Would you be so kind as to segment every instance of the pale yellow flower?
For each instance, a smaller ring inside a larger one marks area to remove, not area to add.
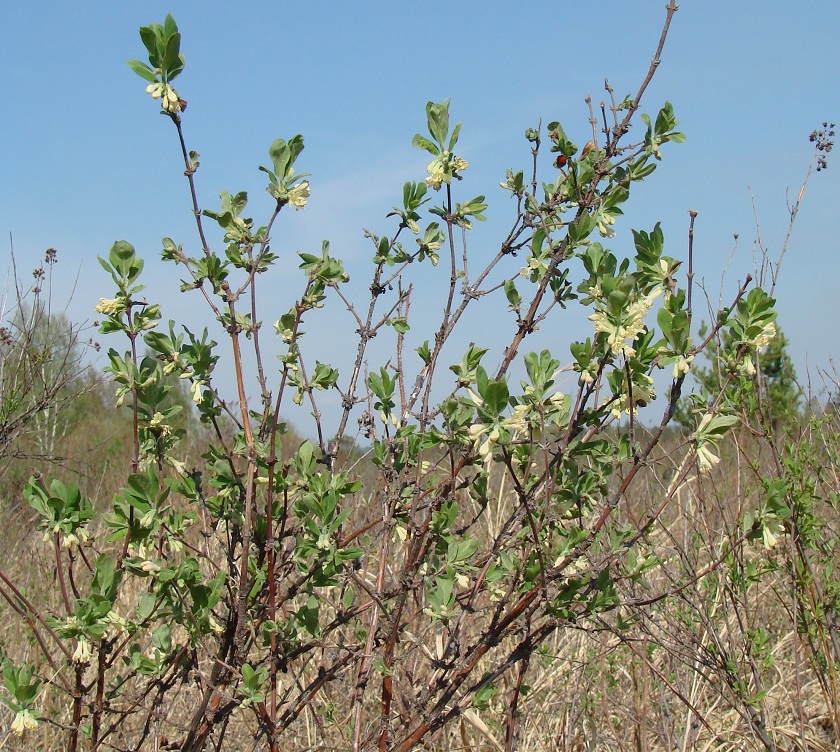
[[[691,363],[694,359],[693,355],[687,357],[683,355],[680,355],[674,365],[673,372],[673,377],[677,378],[681,375],[685,375],[690,371]]]
[[[62,538],[62,546],[68,549],[75,545],[79,545],[83,542],[88,541],[89,535],[86,529],[80,527],[74,532],[66,534]]]
[[[154,83],[147,86],[146,90],[153,98],[162,100],[162,108],[167,112],[173,114],[179,112],[183,109],[179,95],[171,85],[162,83]]]
[[[106,617],[114,629],[110,630],[112,635],[117,634],[126,633],[128,628],[127,620],[118,614],[118,612],[111,610]]]
[[[615,231],[612,226],[615,224],[615,218],[611,215],[604,212],[598,215],[596,222],[598,230],[602,237],[611,238],[615,236]]]
[[[164,110],[173,114],[181,111],[182,109],[181,99],[175,90],[171,86],[167,86],[166,92],[164,93],[162,105]]]
[[[737,367],[737,371],[743,376],[750,378],[756,375],[756,370],[755,365],[751,356],[747,355],[740,362]]]
[[[549,397],[549,402],[552,407],[557,410],[563,410],[568,406],[570,399],[568,395],[563,392],[556,392]]]
[[[470,388],[467,388],[467,394],[470,399],[476,406],[481,407],[484,405],[484,401],[475,391]]]
[[[208,620],[210,628],[214,633],[218,634],[222,634],[224,631],[224,626],[217,621],[212,614],[210,614]]]
[[[588,369],[581,372],[579,379],[579,384],[590,384],[594,382],[594,374]]]
[[[709,425],[714,417],[713,413],[708,412],[703,415],[700,422],[697,427],[696,434],[701,434]]]
[[[782,522],[775,518],[769,518],[764,521],[762,532],[763,546],[768,549],[774,547],[778,542],[778,537],[784,533],[784,526]]]
[[[466,159],[453,155],[447,151],[442,154],[437,156],[432,160],[427,167],[428,177],[427,175],[426,184],[438,191],[443,183],[449,184],[452,178],[455,174],[468,168],[469,164]]]
[[[469,163],[464,159],[456,156],[451,159],[450,165],[453,172],[459,172],[464,170],[469,167]]]
[[[758,335],[746,342],[747,345],[756,349],[760,350],[767,346],[775,337],[777,333],[776,325],[770,321],[762,330]]]
[[[80,625],[78,619],[75,615],[72,615],[65,620],[63,628],[70,631],[78,629]]]
[[[639,407],[647,405],[655,399],[655,391],[653,379],[646,375],[642,374],[637,377],[642,383],[634,383],[632,390],[632,414],[635,415]],[[631,414],[630,401],[627,393],[623,393],[619,398],[611,402],[611,415],[618,420],[623,412]]]
[[[697,451],[698,466],[701,472],[705,473],[709,471],[720,462],[720,458],[710,450],[707,444],[702,444],[697,447],[696,453]]]
[[[614,356],[622,354],[629,358],[635,356],[635,349],[625,341],[634,340],[646,330],[644,320],[654,301],[663,291],[662,287],[657,286],[651,293],[631,301],[623,312],[618,323],[612,320],[606,310],[599,310],[588,317],[595,324],[595,331],[607,334],[607,343]]]
[[[78,639],[78,643],[73,655],[72,660],[76,663],[83,664],[89,662],[93,655],[93,652],[91,644],[88,639],[82,636]]]
[[[436,156],[433,160],[427,167],[428,175],[425,180],[428,185],[438,191],[441,186],[446,180],[444,161],[442,156]]]
[[[307,180],[303,180],[289,189],[287,196],[288,202],[297,210],[304,208],[310,195],[310,185]]]
[[[142,563],[141,568],[146,573],[154,575],[161,571],[161,566],[155,562],[147,560]]]
[[[331,537],[328,532],[322,531],[319,535],[318,539],[316,543],[316,547],[320,550],[325,551],[330,549],[332,545]]]
[[[105,315],[117,315],[125,310],[125,306],[123,300],[120,298],[111,299],[101,298],[94,310],[98,313]]]
[[[37,726],[37,720],[32,712],[28,708],[20,711],[16,714],[11,727],[13,732],[18,736],[22,736],[26,730],[34,730]]]
[[[485,463],[489,463],[492,459],[492,451],[500,437],[500,432],[498,427],[493,427],[485,437],[484,434],[487,430],[489,426],[486,424],[474,424],[469,428],[470,437],[473,442],[473,447]]]
[[[528,427],[528,423],[526,416],[529,409],[527,405],[516,405],[510,417],[506,418],[504,421],[504,426],[514,434],[526,431]]]

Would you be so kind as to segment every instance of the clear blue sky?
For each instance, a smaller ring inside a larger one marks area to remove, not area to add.
[[[178,295],[175,270],[157,261],[162,236],[194,244],[188,196],[174,130],[144,91],[145,84],[124,65],[127,58],[145,58],[136,29],[172,12],[182,32],[186,69],[176,84],[190,105],[184,119],[189,146],[202,154],[198,180],[202,206],[215,209],[219,191],[248,190],[257,223],[271,207],[257,165],[268,164],[267,149],[273,139],[301,133],[307,138],[300,169],[311,173],[312,197],[305,211],[285,215],[273,248],[290,257],[297,250],[319,251],[322,238],[329,239],[361,291],[369,275],[370,249],[361,229],[387,234],[394,229],[383,217],[398,200],[405,180],[423,180],[428,156],[410,146],[412,135],[424,128],[424,102],[451,97],[453,119],[465,121],[459,151],[472,164],[458,188],[462,199],[487,194],[490,220],[475,236],[476,248],[492,253],[512,216],[511,202],[497,186],[507,168],[528,166],[524,128],[558,118],[577,143],[587,140],[586,94],[600,102],[606,77],[619,95],[635,92],[651,58],[664,18],[664,0],[511,3],[507,2],[202,3],[154,1],[140,3],[84,2],[2,3],[4,41],[0,54],[6,82],[0,167],[0,265],[8,265],[10,233],[22,268],[30,269],[48,246],[60,250],[58,302],[78,283],[68,310],[74,320],[91,318],[98,298],[113,293],[96,260],[119,238],[130,240],[147,260],[149,295],[165,302],[165,314],[198,325],[198,301]],[[684,0],[676,15],[660,68],[641,109],[654,113],[666,98],[672,101],[688,142],[666,149],[661,167],[632,197],[611,247],[629,254],[631,228],[647,229],[662,220],[671,256],[685,255],[688,209],[697,209],[696,266],[713,296],[739,233],[738,251],[728,268],[727,292],[752,269],[755,231],[753,195],[765,244],[775,256],[787,227],[786,191],[794,199],[811,158],[810,132],[825,120],[840,121],[837,45],[840,5],[834,0],[795,3],[772,0]],[[840,195],[840,164],[832,164],[810,182],[777,291],[782,328],[787,332],[802,381],[808,363],[815,388],[822,385],[819,374],[840,351],[840,244],[836,227]],[[351,324],[337,304],[310,328],[345,370]],[[293,274],[277,276],[277,310],[262,309],[267,325],[286,309],[300,288]],[[478,317],[463,341],[488,337],[487,320]],[[556,344],[559,356],[568,361],[566,345]]]

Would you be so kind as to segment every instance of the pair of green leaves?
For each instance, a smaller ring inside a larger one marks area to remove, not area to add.
[[[181,37],[176,24],[172,16],[168,14],[163,25],[155,23],[140,28],[141,39],[148,52],[149,65],[139,60],[129,60],[128,65],[138,76],[151,83],[170,83],[182,72],[185,63],[184,58],[180,53],[180,45]]]
[[[447,136],[449,136],[449,98],[440,103],[428,102],[426,106],[427,121],[429,132],[435,142],[417,133],[412,140],[412,145],[418,148],[426,150],[434,156],[438,156],[445,152],[452,152],[457,142],[462,125],[461,121],[456,125],[447,143]]]
[[[294,175],[293,166],[297,158],[304,148],[304,137],[298,133],[288,141],[277,139],[272,143],[269,149],[269,155],[272,161],[273,171],[260,165],[259,169],[268,175],[270,183],[266,190],[273,197],[279,201],[288,201],[288,192],[296,184],[303,180],[309,174]]]

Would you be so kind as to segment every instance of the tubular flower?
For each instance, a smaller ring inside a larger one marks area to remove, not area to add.
[[[31,730],[37,728],[37,720],[31,710],[27,709],[23,709],[16,714],[11,727],[13,732],[18,736],[22,736],[26,730]]]
[[[779,536],[785,532],[784,524],[778,519],[773,516],[764,520],[762,531],[762,541],[765,548],[769,549],[775,546],[778,542]]]
[[[120,616],[118,612],[111,610],[106,617],[112,626],[115,634],[127,633],[128,629],[128,623],[126,619]]]
[[[653,379],[646,375],[642,374],[637,377],[639,381],[632,384],[632,414],[635,415],[640,407],[644,407],[655,399],[655,391]],[[615,419],[620,418],[623,412],[631,415],[631,407],[627,392],[623,394],[611,403],[611,413]]]
[[[86,529],[82,527],[78,527],[75,531],[62,536],[62,547],[70,549],[73,545],[80,545],[89,539],[89,535]]]
[[[764,326],[764,327],[760,333],[754,337],[746,341],[746,343],[749,347],[753,347],[757,350],[760,350],[767,346],[775,337],[777,332],[774,322],[770,322]]]
[[[529,423],[527,414],[529,409],[527,405],[520,404],[515,406],[511,415],[504,420],[504,425],[512,434],[526,433]]]
[[[596,332],[601,332],[608,335],[607,343],[613,355],[623,354],[627,357],[635,357],[635,348],[625,342],[629,340],[634,341],[646,328],[644,320],[655,299],[663,292],[663,288],[658,286],[650,294],[638,298],[632,301],[616,320],[605,310],[598,310],[588,318],[594,322]]]
[[[78,638],[78,643],[72,658],[75,663],[82,664],[88,663],[92,657],[93,653],[91,643],[83,636]]]
[[[153,576],[157,574],[161,571],[161,566],[155,562],[149,560],[145,560],[141,565],[141,569],[148,574],[153,575]]]
[[[438,191],[443,183],[450,184],[453,177],[458,173],[468,168],[469,164],[465,159],[456,156],[447,151],[437,156],[428,164],[427,169],[428,175],[425,181],[428,186],[433,188]]]
[[[445,172],[444,161],[441,156],[436,156],[432,162],[428,165],[427,169],[428,175],[425,181],[428,185],[438,191],[444,182],[449,182]]]
[[[756,368],[752,356],[746,355],[738,364],[737,369],[738,373],[749,378],[750,378],[756,375]]]
[[[535,279],[536,275],[540,275],[547,269],[547,265],[544,262],[544,260],[535,256],[531,256],[528,260],[528,264],[520,269],[519,276],[520,276],[526,279]]]
[[[162,109],[171,114],[179,113],[183,108],[182,101],[176,91],[171,85],[163,83],[154,83],[147,86],[146,90],[153,98],[162,100]]]
[[[208,623],[212,631],[216,634],[220,634],[224,633],[224,626],[217,621],[211,613],[208,618]]]
[[[501,435],[498,427],[491,427],[486,424],[475,424],[470,426],[469,433],[473,443],[473,447],[478,453],[484,463],[490,463],[492,460],[492,452]],[[488,429],[489,433],[485,436]]]
[[[289,189],[287,196],[288,202],[297,210],[304,208],[310,195],[310,186],[309,181],[303,180]]]
[[[203,389],[202,391],[203,381],[197,380],[192,382],[190,389],[191,397],[193,402],[197,404],[201,404],[203,397]]]
[[[162,413],[156,412],[149,422],[149,428],[161,435],[166,436],[170,435],[172,432],[172,427],[164,422],[165,419]]]
[[[720,462],[720,458],[712,452],[707,444],[702,444],[697,446],[696,453],[697,451],[698,466],[701,473],[707,473]]]
[[[599,212],[596,216],[596,222],[598,230],[602,237],[611,238],[615,236],[615,230],[612,228],[615,223],[615,218],[611,215],[605,212]]]
[[[693,355],[688,356],[680,355],[674,364],[673,373],[673,378],[677,378],[682,375],[686,375],[690,371],[691,363],[694,359]]]
[[[450,165],[453,173],[461,172],[469,167],[469,163],[464,159],[453,155]]]
[[[122,313],[125,309],[125,304],[122,298],[111,299],[101,298],[94,310],[98,313],[105,315],[109,315],[113,316]]]

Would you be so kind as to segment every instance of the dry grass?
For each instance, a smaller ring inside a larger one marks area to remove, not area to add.
[[[804,433],[781,456],[789,459],[794,447],[813,446],[811,465],[798,467],[803,481],[810,482],[815,516],[823,532],[819,549],[797,546],[789,534],[772,548],[746,541],[741,523],[745,511],[761,505],[760,474],[773,471],[773,447],[744,434],[728,448],[722,463],[709,478],[689,473],[662,509],[662,503],[676,471],[667,447],[613,522],[637,525],[649,515],[657,515],[640,546],[660,561],[639,582],[619,578],[622,604],[595,617],[558,628],[529,663],[518,709],[516,749],[532,752],[619,750],[707,751],[769,749],[821,752],[838,749],[834,593],[838,590],[835,573],[825,571],[826,554],[838,543],[838,517],[830,502],[840,490],[831,464],[840,440],[833,423]],[[31,532],[35,515],[20,506],[4,509],[7,541],[0,567],[25,593],[47,611],[58,611],[54,565],[44,556],[40,536]],[[356,675],[351,665],[320,691],[292,725],[286,738],[287,749],[348,749],[351,700]],[[505,719],[516,673],[502,675],[486,708],[471,708],[426,743],[429,750],[497,750],[505,748]],[[412,713],[409,699],[400,700],[400,686],[431,686],[445,645],[443,631],[419,628],[401,635],[400,673],[395,678],[398,713]],[[185,681],[165,697],[139,697],[137,723],[151,708],[153,728],[145,749],[166,749],[167,740],[180,738],[198,702],[199,692],[193,681]],[[47,687],[41,705],[44,722],[21,743],[10,731],[11,714],[0,714],[0,750],[52,750],[63,746],[60,725],[70,723],[58,693]],[[281,678],[281,690],[291,694],[358,642],[350,631],[336,630],[321,643],[317,661]],[[0,648],[15,660],[39,661],[39,651],[30,631],[4,607],[0,624]],[[263,749],[264,743],[251,714],[234,714],[226,733],[225,749]],[[113,749],[128,749],[138,730],[131,717],[106,740]],[[510,500],[500,485],[497,507],[487,512],[486,533],[494,533]],[[821,594],[822,602],[808,615],[808,599],[796,591],[806,586]],[[377,693],[369,693],[365,703],[376,719]],[[759,629],[767,633],[762,650],[757,649],[754,637]],[[806,561],[812,566],[808,578],[794,576]],[[593,548],[588,555],[593,565],[601,554]],[[195,671],[210,673],[206,659]],[[124,688],[128,697],[140,686]],[[120,607],[137,594],[128,592]],[[198,530],[194,545],[203,545]]]

